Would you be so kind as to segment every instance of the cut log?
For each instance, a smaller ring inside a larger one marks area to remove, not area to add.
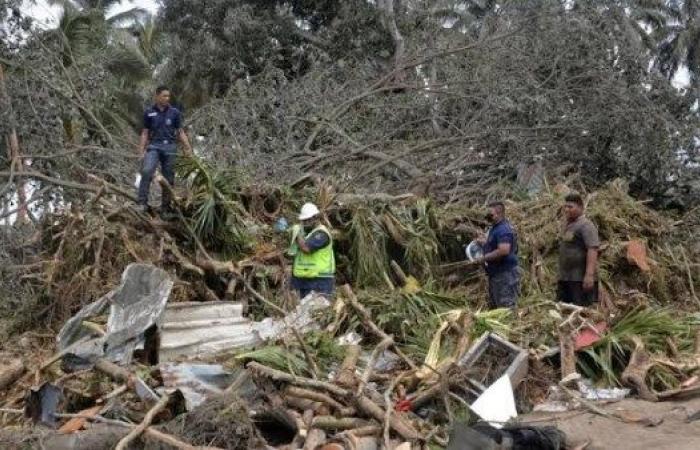
[[[350,345],[345,347],[346,351],[344,359],[335,381],[338,384],[342,386],[351,388],[357,381],[355,374],[356,367],[359,357],[361,349],[360,345]]]
[[[389,422],[390,428],[397,432],[402,438],[409,440],[416,440],[420,439],[420,435],[414,427],[400,416],[396,415],[392,415]],[[356,405],[358,409],[383,424],[385,417],[385,411],[378,405],[368,398],[363,396],[361,396],[356,398]]]
[[[301,398],[323,403],[329,406],[342,416],[346,416],[354,414],[354,408],[347,407],[335,400],[326,394],[293,386],[288,386],[285,390],[285,394],[289,396]]]
[[[366,427],[372,423],[364,419],[353,417],[338,418],[331,416],[317,416],[312,420],[311,427],[328,431],[349,430]]]
[[[304,445],[303,450],[314,450],[320,445],[324,443],[326,439],[326,433],[322,430],[316,428],[312,428],[308,433]]]
[[[108,375],[117,381],[127,383],[133,379],[134,375],[127,370],[107,360],[103,359],[98,359],[95,363],[95,368],[100,371]]]

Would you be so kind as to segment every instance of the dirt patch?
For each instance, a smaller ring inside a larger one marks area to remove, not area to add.
[[[587,450],[618,450],[622,449],[649,450],[667,449],[682,450],[694,450],[700,448],[700,421],[687,422],[688,415],[700,410],[700,397],[682,402],[663,402],[655,403],[632,399],[604,406],[607,411],[621,413],[627,416],[646,417],[663,420],[661,424],[655,427],[649,427],[639,423],[626,423],[585,412],[569,412],[557,414],[533,413],[519,417],[522,423],[541,426],[548,425],[555,425],[565,432],[570,447],[590,441]]]

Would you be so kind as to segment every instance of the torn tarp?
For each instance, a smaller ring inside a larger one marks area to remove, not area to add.
[[[66,352],[69,357],[69,368],[74,370],[89,365],[98,358],[105,358],[111,361],[127,364],[131,361],[133,351],[143,346],[145,332],[154,325],[159,326],[173,283],[167,272],[150,264],[130,264],[123,273],[120,285],[95,302],[85,307],[65,323],[57,337],[59,351]],[[84,326],[84,321],[104,314],[109,308],[109,316],[103,335],[96,336],[95,329]]]

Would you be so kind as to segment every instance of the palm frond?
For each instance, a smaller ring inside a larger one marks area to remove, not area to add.
[[[386,235],[377,216],[367,207],[359,207],[354,212],[350,228],[350,236],[351,242],[350,259],[353,263],[352,269],[354,278],[359,286],[373,286],[378,285],[384,281],[383,274],[387,272],[389,264]]]
[[[246,232],[245,218],[247,214],[237,198],[237,189],[243,177],[233,169],[223,170],[218,170],[196,157],[181,157],[178,163],[178,170],[183,178],[188,180],[191,196],[188,208],[193,227],[199,238],[211,244],[212,247],[219,247],[226,253],[236,253],[248,248],[252,243]]]
[[[114,27],[127,27],[137,23],[145,23],[150,20],[152,14],[146,9],[136,7],[110,16],[106,19],[109,24]]]
[[[124,43],[114,46],[110,51],[108,55],[107,68],[114,74],[122,78],[138,82],[150,78],[152,72],[150,63],[137,46],[133,44]]]
[[[235,359],[242,361],[255,361],[268,366],[272,368],[298,375],[308,373],[308,366],[299,350],[287,348],[275,345],[271,345],[255,350],[237,355]]]
[[[635,346],[633,337],[638,337],[644,344],[647,350],[652,354],[663,354],[666,350],[669,339],[675,342],[678,349],[682,352],[691,351],[693,344],[692,332],[696,319],[692,317],[680,318],[674,317],[667,309],[656,309],[648,307],[637,307],[615,324],[605,336],[584,352],[589,358],[589,362],[584,360],[580,366],[584,375],[596,381],[603,382],[609,385],[620,385],[617,375],[623,371]]]

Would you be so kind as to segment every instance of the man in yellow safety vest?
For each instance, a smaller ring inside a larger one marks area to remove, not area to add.
[[[330,296],[335,290],[335,262],[332,237],[330,230],[320,223],[320,210],[312,203],[305,203],[301,208],[299,219],[301,223],[296,225],[292,228],[292,237],[288,254],[294,258],[291,287],[298,291],[302,299],[312,291]]]

